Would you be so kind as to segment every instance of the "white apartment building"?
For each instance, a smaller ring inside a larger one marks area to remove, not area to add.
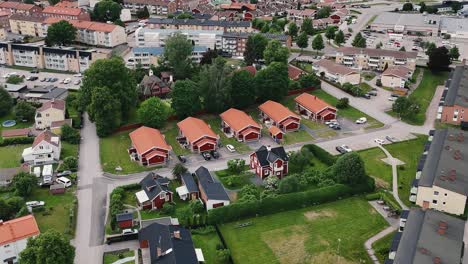
[[[415,70],[417,53],[415,52],[410,52],[390,50],[349,47],[341,47],[336,50],[335,59],[336,57],[336,63],[345,65],[345,66],[357,69],[374,70],[383,71],[387,67],[400,65],[408,68],[413,71]]]
[[[29,238],[33,238],[40,234],[40,232],[36,221],[32,214],[3,222],[1,219],[0,221],[0,263],[17,264],[19,259],[19,254],[26,248],[27,242]]]
[[[132,49],[134,57],[133,58],[134,62],[128,62],[126,67],[132,68],[140,64],[144,68],[148,68],[152,65],[158,65],[158,60],[164,53],[164,47],[136,47]],[[199,63],[204,54],[207,50],[207,48],[202,46],[194,46],[191,57],[193,63]]]
[[[194,46],[202,46],[211,49],[222,49],[222,41],[223,31],[195,30],[187,30],[165,29],[160,29],[138,28],[135,33],[136,39],[136,43],[137,47],[165,47],[165,41],[176,33],[180,33],[187,36],[188,39],[191,40]]]

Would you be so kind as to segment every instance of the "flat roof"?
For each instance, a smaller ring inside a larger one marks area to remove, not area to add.
[[[463,32],[467,32],[468,30],[468,19],[464,18],[446,17],[442,17],[440,23],[440,27],[441,31],[454,32],[458,32],[462,31]]]
[[[428,14],[427,15],[421,14],[412,14],[414,13],[409,14],[403,13],[387,12],[383,12],[370,24],[379,24],[409,26],[416,26],[423,27],[423,26],[431,28],[438,28],[440,21],[440,16]],[[429,21],[435,21],[435,24],[429,24]]]
[[[465,107],[468,107],[468,66],[457,66],[453,71],[451,75],[450,81],[448,83],[448,88],[449,88],[445,97],[444,104],[446,106],[450,106],[457,105]]]

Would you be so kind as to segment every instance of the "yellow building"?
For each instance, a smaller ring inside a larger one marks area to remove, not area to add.
[[[41,15],[29,15],[18,13],[11,15],[10,22],[9,20],[11,32],[17,34],[29,36],[41,37],[45,37],[47,32],[44,31],[43,24],[45,18]]]

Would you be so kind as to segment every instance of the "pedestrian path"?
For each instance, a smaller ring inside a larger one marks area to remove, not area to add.
[[[127,257],[114,262],[112,263],[115,264],[122,264],[126,263],[133,262],[135,261],[135,257],[133,256],[131,257]]]
[[[392,186],[392,192],[393,196],[395,199],[399,204],[403,210],[407,210],[408,208],[401,200],[398,194],[398,173],[397,166],[400,162],[399,160],[394,158],[390,153],[389,151],[385,149],[382,145],[378,144],[379,148],[386,154],[387,158],[387,163],[391,165],[392,169],[392,179],[393,177]]]

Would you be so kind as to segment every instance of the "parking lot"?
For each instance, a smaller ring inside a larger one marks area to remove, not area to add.
[[[37,86],[42,86],[53,85],[58,87],[67,89],[72,90],[78,90],[80,86],[81,82],[82,76],[81,74],[58,73],[46,72],[32,73],[29,71],[10,68],[2,67],[0,69],[0,83],[6,83],[6,76],[14,74],[20,76],[25,76],[24,80],[21,84],[25,84],[30,88]],[[69,83],[64,83],[65,79],[69,79]],[[32,77],[38,77],[36,78],[31,78],[34,80],[27,80]]]

